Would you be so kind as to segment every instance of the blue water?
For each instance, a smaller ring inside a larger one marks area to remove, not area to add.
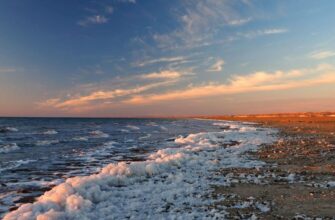
[[[148,154],[163,148],[178,146],[174,144],[174,139],[179,136],[186,136],[191,133],[215,131],[221,128],[213,125],[212,121],[185,119],[180,120],[168,119],[116,119],[42,118],[0,118],[0,216],[10,210],[14,209],[22,203],[31,202],[37,197],[56,184],[61,182],[68,177],[86,175],[94,173],[107,164],[122,161],[132,161],[145,160]]]

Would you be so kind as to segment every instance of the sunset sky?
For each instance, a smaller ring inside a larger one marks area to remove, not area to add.
[[[335,1],[331,0],[277,0],[240,0],[101,0],[97,1],[61,0],[2,0],[0,4],[0,116],[87,116],[92,117],[161,116],[231,114],[335,110]]]

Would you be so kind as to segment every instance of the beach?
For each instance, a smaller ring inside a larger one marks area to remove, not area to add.
[[[302,219],[313,219],[317,218],[328,219],[333,219],[335,215],[335,124],[335,118],[333,113],[295,113],[297,114],[257,115],[233,116],[218,116],[209,118],[233,121],[245,121],[259,123],[259,127],[268,127],[275,128],[279,130],[277,141],[271,144],[262,146],[253,156],[263,161],[267,164],[261,168],[253,169],[221,169],[222,175],[227,175],[234,176],[234,183],[229,187],[215,187],[215,192],[218,194],[232,195],[230,199],[226,199],[223,204],[233,208],[227,209],[231,218],[244,218],[252,216],[253,213],[257,213],[260,218],[267,219],[272,219],[276,218],[281,219],[295,218]],[[255,203],[257,202],[269,204],[267,212],[261,213]],[[257,176],[259,181],[255,181],[247,176]],[[241,204],[237,209],[236,204]]]
[[[5,149],[0,156],[3,163],[0,196],[3,218],[7,220],[22,219],[28,220],[39,219],[196,219],[227,219],[227,207],[219,204],[227,200],[226,195],[216,196],[214,186],[230,186],[233,182],[233,177],[222,175],[219,169],[245,169],[260,168],[266,164],[248,153],[255,152],[264,144],[273,143],[277,138],[277,129],[261,128],[251,123],[190,119],[25,119],[13,118],[15,119],[2,119],[4,133],[0,133],[0,138],[3,142],[1,147]],[[257,204],[259,211],[266,212],[269,205]],[[42,160],[45,166],[39,166]]]
[[[335,118],[330,114],[304,114],[244,116],[220,116],[192,119],[154,120],[150,119],[122,120],[67,120],[60,124],[57,119],[44,119],[35,129],[42,132],[35,136],[40,138],[30,145],[23,145],[29,129],[19,125],[18,119],[5,122],[10,125],[15,122],[16,126],[2,134],[2,139],[11,141],[18,135],[17,148],[2,153],[4,157],[11,158],[20,153],[26,155],[26,150],[42,153],[44,149],[52,149],[56,152],[61,147],[75,153],[68,158],[72,160],[62,162],[68,170],[62,171],[58,166],[60,158],[52,159],[48,169],[36,176],[34,162],[18,165],[8,170],[9,180],[3,183],[3,208],[10,207],[10,212],[4,213],[4,219],[154,219],[311,219],[315,218],[332,219],[335,215],[335,180],[334,176],[335,146],[335,138],[334,134]],[[64,140],[46,146],[39,143],[41,138],[44,142],[59,138]],[[89,126],[83,131],[80,125],[75,132],[72,127],[74,122]],[[28,180],[34,177],[35,181],[26,181],[20,174],[21,170],[26,171]],[[73,158],[78,159],[78,168],[71,166]],[[63,176],[50,175],[49,170],[55,170]],[[86,169],[93,160],[94,169]],[[89,148],[84,151],[83,139]],[[14,182],[12,172],[17,175]],[[43,127],[48,122],[48,130]],[[6,205],[5,201],[13,201]],[[79,143],[75,148],[73,143]],[[51,178],[48,183],[45,178]],[[27,190],[17,190],[22,187]],[[70,127],[72,132],[68,133]],[[76,153],[80,149],[80,154]]]

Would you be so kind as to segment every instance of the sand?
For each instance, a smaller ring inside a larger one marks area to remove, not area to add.
[[[214,186],[215,192],[213,196],[218,195],[226,195],[226,200],[221,204],[216,205],[227,205],[230,218],[235,219],[252,217],[254,215],[262,219],[287,219],[294,218],[299,219],[320,217],[326,219],[333,219],[335,215],[335,175],[335,120],[334,113],[298,113],[292,114],[253,115],[235,116],[223,116],[207,117],[205,118],[239,121],[257,122],[262,127],[273,127],[279,129],[279,139],[275,144],[263,146],[257,153],[249,153],[263,161],[267,162],[267,165],[260,169],[222,169],[220,172],[224,175],[235,176],[236,182],[230,187]],[[263,208],[256,204],[263,204],[268,206],[270,210],[259,211]],[[248,180],[247,175],[254,177],[259,177],[260,181]]]

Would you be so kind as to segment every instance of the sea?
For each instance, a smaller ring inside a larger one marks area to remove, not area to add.
[[[216,173],[221,167],[253,167],[262,166],[263,162],[245,156],[245,152],[257,150],[260,145],[274,141],[276,131],[259,127],[253,123],[191,119],[122,119],[100,118],[0,118],[0,218],[15,219],[25,216],[21,219],[87,219],[195,219],[209,219],[225,217],[224,209],[216,208],[209,211],[210,203],[215,200],[208,198],[213,184],[225,184],[230,181]]]

